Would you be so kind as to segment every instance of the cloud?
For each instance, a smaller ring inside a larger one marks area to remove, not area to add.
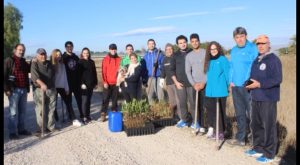
[[[154,20],[167,19],[174,18],[185,17],[192,16],[207,15],[212,13],[210,12],[206,12],[207,11],[203,12],[198,12],[188,13],[178,14],[172,15],[162,16],[154,17],[150,18],[150,20]]]
[[[235,6],[237,7],[231,7],[223,8],[222,7],[221,12],[231,12],[244,10],[247,8],[243,6]]]
[[[175,31],[176,28],[172,26],[165,26],[161,27],[156,27],[142,28],[131,30],[126,32],[118,33],[114,33],[113,35],[114,37],[123,36],[130,36],[147,35],[154,34],[162,32],[171,32]]]

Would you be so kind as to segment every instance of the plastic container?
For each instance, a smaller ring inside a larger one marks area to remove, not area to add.
[[[122,130],[122,113],[118,111],[116,112],[112,112],[110,111],[108,115],[108,126],[110,131],[113,132],[121,132]]]

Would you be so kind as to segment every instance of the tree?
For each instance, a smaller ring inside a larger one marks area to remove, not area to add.
[[[15,45],[19,43],[20,41],[20,31],[23,27],[22,25],[23,17],[22,13],[15,7],[10,3],[8,3],[4,8],[4,58],[11,56],[12,51]]]

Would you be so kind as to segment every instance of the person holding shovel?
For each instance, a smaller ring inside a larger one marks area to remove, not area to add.
[[[209,129],[207,134],[207,138],[212,139],[216,139],[217,135],[222,142],[224,139],[224,133],[226,126],[226,100],[228,95],[229,79],[229,61],[224,55],[222,48],[218,42],[212,40],[207,47],[206,51],[204,67],[204,72],[207,76],[206,88],[205,93],[206,98],[205,99],[207,108],[208,116],[208,121]],[[219,121],[217,121],[220,129],[217,133],[213,131],[216,130],[216,116],[217,112],[216,107],[217,102],[219,105]]]
[[[55,127],[55,123],[54,114],[56,103],[56,95],[57,95],[55,87],[55,70],[53,66],[50,61],[47,60],[47,54],[45,50],[46,49],[40,48],[37,51],[36,62],[32,62],[31,67],[31,77],[33,84],[35,87],[35,95],[34,99],[36,107],[35,109],[36,113],[36,118],[37,122],[39,129],[38,127],[37,135],[45,131],[48,132],[53,132],[57,130]]]

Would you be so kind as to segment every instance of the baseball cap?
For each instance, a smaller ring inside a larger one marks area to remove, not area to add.
[[[270,41],[269,42],[269,37],[267,35],[263,34],[261,35],[259,35],[256,40],[256,43],[269,43]]]
[[[110,44],[109,47],[109,49],[113,50],[117,50],[117,45],[113,43],[114,44]]]
[[[40,54],[47,54],[45,50],[46,49],[40,48],[36,50],[38,51],[35,53]]]

